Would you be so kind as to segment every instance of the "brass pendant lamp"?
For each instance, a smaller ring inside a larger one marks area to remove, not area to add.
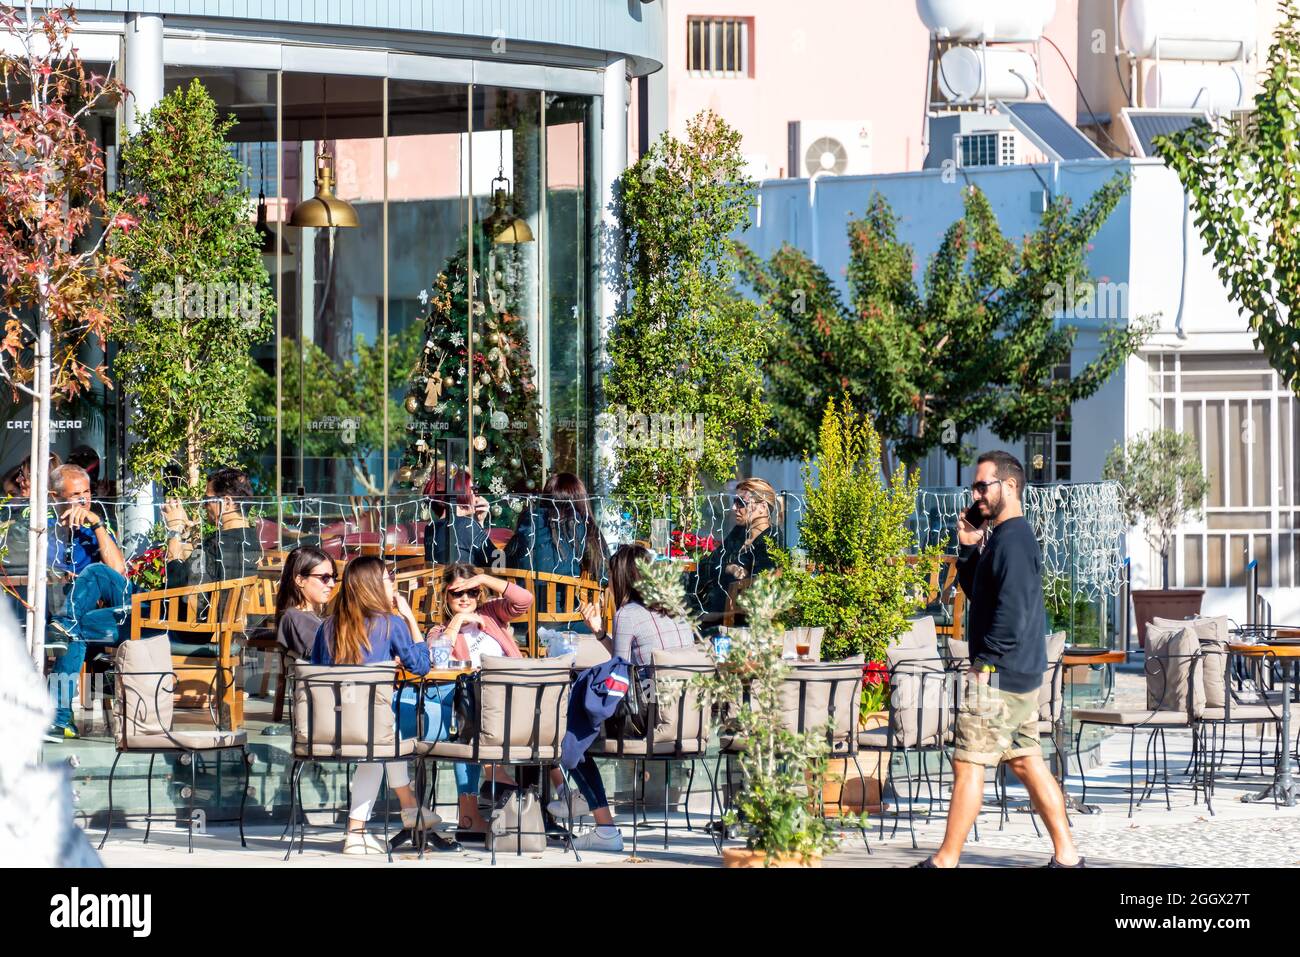
[[[289,220],[289,226],[314,228],[341,227],[357,227],[359,223],[356,211],[350,204],[337,198],[333,192],[333,173],[330,157],[326,150],[328,123],[327,95],[325,91],[327,78],[322,77],[323,94],[324,130],[316,160],[315,196],[297,205]]]
[[[508,210],[508,195],[510,180],[504,176],[504,129],[500,135],[499,170],[491,185],[493,189],[493,210],[483,221],[483,227],[494,244],[513,244],[534,242],[534,235],[526,220],[512,215]],[[505,189],[495,187],[498,182],[505,183]]]

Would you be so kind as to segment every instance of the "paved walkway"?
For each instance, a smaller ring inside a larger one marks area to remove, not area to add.
[[[1128,734],[1110,735],[1102,749],[1100,766],[1088,769],[1088,802],[1098,806],[1099,813],[1071,815],[1076,840],[1092,866],[1163,866],[1210,867],[1300,866],[1300,808],[1274,808],[1273,803],[1243,804],[1240,796],[1259,790],[1268,782],[1256,765],[1235,782],[1236,758],[1220,776],[1211,816],[1202,798],[1194,805],[1192,791],[1184,785],[1171,791],[1168,809],[1161,788],[1128,818],[1126,794],[1096,792],[1093,785],[1128,785]],[[351,867],[388,866],[383,856],[357,858],[341,856],[341,827],[309,828],[304,854],[293,853],[284,865],[280,826],[249,829],[249,848],[241,849],[234,828],[222,827],[196,837],[194,855],[187,855],[185,831],[154,825],[149,845],[142,844],[143,828],[115,829],[101,856],[107,866],[264,866]],[[620,854],[585,852],[580,865],[556,844],[540,855],[498,856],[498,866],[720,866],[713,844],[704,834],[673,831],[668,851],[663,850],[663,831],[643,830],[639,861],[630,861],[631,833],[627,814],[620,815],[628,850]],[[1042,866],[1052,851],[1045,833],[1036,835],[1030,813],[1014,807],[1025,795],[1014,784],[1008,789],[1014,810],[1000,830],[998,810],[991,802],[979,819],[980,840],[968,843],[964,867]],[[904,818],[892,836],[892,817],[883,830],[876,819],[870,834],[871,854],[866,853],[858,833],[846,834],[841,851],[825,859],[828,867],[897,867],[915,864],[942,841],[945,820],[941,813],[929,818],[921,801],[914,824],[918,849],[913,849]],[[488,856],[479,845],[458,853],[431,853],[421,862],[407,845],[394,854],[395,866],[487,866]],[[1169,732],[1166,737],[1171,781],[1181,784],[1191,748],[1190,732]],[[1120,675],[1117,696],[1120,703],[1138,695],[1142,676]],[[1067,785],[1076,798],[1082,793],[1076,765]],[[1138,768],[1144,768],[1141,739],[1137,748]],[[1241,739],[1234,733],[1229,746],[1237,746]],[[986,799],[993,802],[992,786],[986,788]],[[96,844],[101,832],[90,835]]]

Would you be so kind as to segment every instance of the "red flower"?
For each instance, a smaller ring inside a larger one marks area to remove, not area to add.
[[[888,668],[884,663],[872,661],[865,665],[863,682],[864,687],[884,684],[888,684],[889,678]]]

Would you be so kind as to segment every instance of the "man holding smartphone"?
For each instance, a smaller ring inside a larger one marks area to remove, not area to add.
[[[1032,530],[1024,517],[1022,499],[1026,476],[1019,460],[1003,450],[981,455],[972,489],[974,505],[958,522],[959,555],[958,580],[969,601],[970,671],[956,725],[953,790],[944,841],[939,850],[917,867],[930,868],[956,867],[969,831],[982,807],[986,769],[1005,761],[1028,791],[1034,807],[1046,824],[1056,851],[1048,867],[1084,867],[1071,836],[1062,792],[1043,760],[1038,733],[1038,696],[1046,668],[1046,617],[1042,586],[1042,555]]]

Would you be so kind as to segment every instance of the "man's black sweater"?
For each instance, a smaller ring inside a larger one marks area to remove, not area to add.
[[[975,667],[988,663],[996,668],[996,683],[1001,690],[1023,694],[1040,688],[1046,668],[1046,618],[1042,584],[1042,560],[1039,546],[1027,521],[1021,516],[1000,522],[993,530],[981,554],[977,546],[962,546],[959,559],[958,580],[970,603],[969,626],[970,658]]]

